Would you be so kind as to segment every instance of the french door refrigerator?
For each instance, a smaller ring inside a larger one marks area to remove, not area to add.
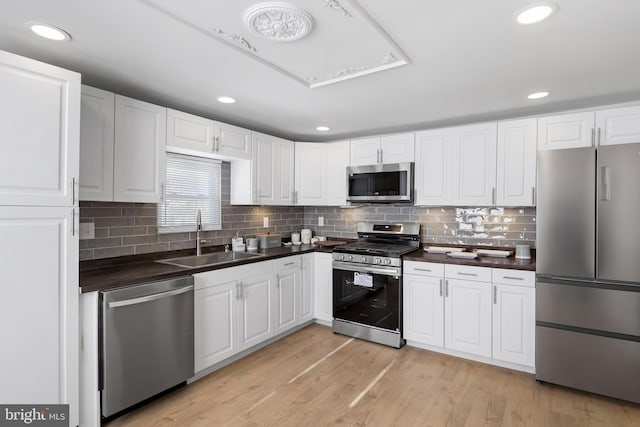
[[[543,151],[538,153],[537,253],[536,306],[536,379],[613,397],[640,403],[640,144]]]

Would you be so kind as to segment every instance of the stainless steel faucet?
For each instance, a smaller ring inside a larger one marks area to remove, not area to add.
[[[202,229],[202,222],[201,211],[199,208],[197,212],[196,227],[196,255],[198,256],[202,254],[201,241],[200,237],[200,233]]]

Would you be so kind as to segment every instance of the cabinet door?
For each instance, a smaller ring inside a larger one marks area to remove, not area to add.
[[[258,274],[243,278],[239,283],[240,314],[238,323],[240,338],[239,348],[240,351],[251,347],[269,338],[273,335],[272,303],[273,287],[273,275],[272,270],[267,274]]]
[[[609,145],[635,143],[640,142],[640,106],[602,110],[596,112],[596,124],[598,135],[598,141],[599,145]]]
[[[217,143],[216,152],[222,155],[238,159],[251,159],[252,152],[251,135],[251,131],[243,128],[220,122],[215,122]]]
[[[491,283],[452,279],[445,279],[445,347],[451,349],[482,356],[491,357]]]
[[[114,149],[114,120],[115,98],[114,93],[83,85],[81,99],[80,152],[80,167],[79,194],[80,200],[103,201],[113,201],[113,171]]]
[[[534,366],[535,362],[535,288],[531,287],[494,284],[493,317],[493,358],[496,359],[528,366]]]
[[[305,206],[321,206],[327,204],[327,191],[325,175],[328,179],[327,172],[327,144],[295,142],[295,183],[297,195],[297,204]]]
[[[319,253],[315,253],[314,266],[314,307],[315,318],[326,324],[330,324],[333,319],[333,311],[332,282],[333,278],[332,273],[332,259],[330,253]]]
[[[457,196],[456,205],[468,206],[495,205],[496,158],[497,126],[495,122],[480,125],[466,126],[455,128],[455,140],[457,148],[456,164],[454,182]]]
[[[214,122],[208,119],[179,111],[171,109],[167,109],[167,124],[166,147],[173,148],[184,149],[202,153],[213,153],[215,138],[214,131]]]
[[[414,154],[414,149],[415,133],[409,133],[390,135],[385,135],[380,138],[380,144],[381,152],[380,157],[380,162],[387,164],[392,163],[413,162],[415,157]]]
[[[296,204],[295,195],[295,169],[294,165],[295,155],[294,143],[291,141],[281,140],[279,144],[279,162],[277,168],[280,174],[279,189],[278,197],[275,204],[282,205],[292,205]]]
[[[426,205],[443,206],[455,204],[453,192],[453,159],[455,152],[452,128],[420,132],[416,134],[416,152],[415,177],[416,205]]]
[[[302,255],[301,261],[302,265],[302,281],[298,298],[299,323],[304,323],[314,319],[314,254],[312,253]]]
[[[554,116],[542,117],[538,119],[538,142],[537,146],[538,150],[566,149],[570,148],[591,147],[594,143],[594,132],[595,117],[593,112],[569,114]]]
[[[0,115],[2,122],[0,129],[0,205],[70,206],[77,203],[75,187],[78,177],[80,118],[80,74],[5,52],[0,50]]]
[[[129,202],[157,203],[161,201],[164,184],[166,125],[166,108],[122,96],[116,94],[115,103],[114,197],[114,201]]]
[[[259,133],[253,131],[253,154],[254,172],[253,183],[257,193],[255,200],[257,204],[270,205],[292,205],[294,194],[294,142]]]
[[[79,363],[78,250],[77,223],[76,209],[68,207],[0,207],[0,258],[2,262],[2,297],[0,301],[0,333],[4,343],[0,352],[0,376],[2,383],[0,390],[0,401],[4,404],[44,404],[51,403],[70,404],[70,425],[78,425],[78,369]]]
[[[346,170],[350,163],[350,148],[348,140],[327,144],[327,161],[324,175],[324,179],[326,187],[327,197],[326,204],[329,206],[346,206],[347,180]]]
[[[237,315],[236,311],[237,305],[237,280],[224,283],[218,283],[214,285],[196,289],[194,296],[194,333],[195,373],[205,369],[231,356],[237,352],[236,321]]]
[[[278,268],[278,263],[276,263],[275,283],[275,305],[274,314],[275,320],[274,335],[292,328],[298,324],[299,317],[298,308],[299,307],[298,296],[299,290],[301,286],[302,272],[300,266],[300,259],[297,257],[287,257],[284,269]]]
[[[444,346],[444,311],[443,278],[414,275],[405,275],[403,279],[403,334],[405,339],[421,343],[440,347]]]
[[[536,165],[537,119],[530,119],[502,122],[498,124],[497,159],[497,173],[496,186],[497,190],[496,205],[501,206],[535,206]]]
[[[375,137],[365,139],[351,140],[350,145],[350,149],[351,153],[350,158],[351,166],[373,165],[374,164],[380,163],[380,137]]]

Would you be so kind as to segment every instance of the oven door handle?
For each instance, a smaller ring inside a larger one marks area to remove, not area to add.
[[[355,265],[348,263],[338,262],[334,261],[333,265],[333,269],[355,272],[364,273],[368,273],[384,275],[389,276],[400,276],[401,272],[399,268],[384,268],[371,266],[361,265]]]

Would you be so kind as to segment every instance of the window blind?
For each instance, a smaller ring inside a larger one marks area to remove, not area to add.
[[[166,153],[166,160],[165,195],[158,207],[158,232],[165,233],[183,231],[195,231],[197,210],[201,209],[203,229],[208,230],[220,230],[222,225],[221,214],[221,162],[213,159],[170,153]]]

